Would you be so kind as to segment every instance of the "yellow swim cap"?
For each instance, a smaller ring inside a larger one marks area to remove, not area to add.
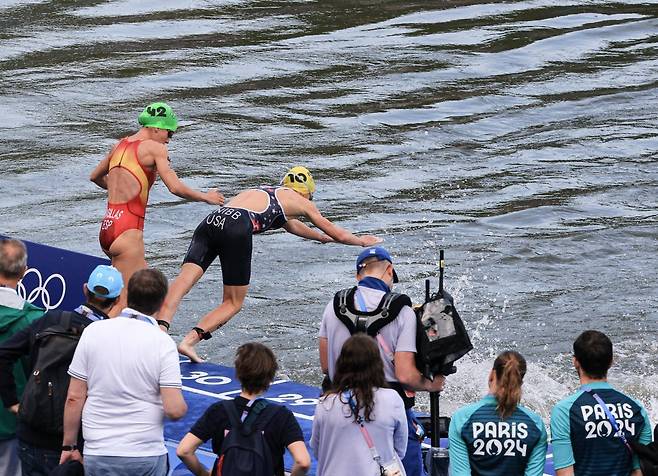
[[[308,193],[311,198],[316,189],[314,180],[309,170],[302,166],[295,166],[286,173],[281,182],[281,185],[292,189],[301,193]]]

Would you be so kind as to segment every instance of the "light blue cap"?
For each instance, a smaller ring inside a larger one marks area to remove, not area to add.
[[[92,272],[87,282],[87,287],[90,292],[97,296],[104,298],[114,298],[120,295],[123,285],[122,275],[115,267],[106,265],[98,265]],[[101,289],[96,289],[98,286],[107,290],[107,293],[103,293]]]

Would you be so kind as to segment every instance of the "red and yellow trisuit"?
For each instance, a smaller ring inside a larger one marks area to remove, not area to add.
[[[99,239],[102,249],[107,253],[111,245],[124,231],[132,229],[143,230],[146,207],[148,200],[149,191],[156,179],[156,170],[148,170],[139,163],[137,156],[137,151],[141,140],[130,141],[123,139],[116,147],[110,158],[108,173],[115,167],[120,167],[130,172],[140,185],[140,190],[130,201],[119,203],[108,203],[107,211],[101,225]]]

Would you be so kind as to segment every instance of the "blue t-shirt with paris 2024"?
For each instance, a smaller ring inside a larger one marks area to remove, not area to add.
[[[645,409],[639,402],[614,389],[606,382],[595,382],[579,388],[576,393],[558,402],[551,412],[551,432],[555,470],[573,466],[575,476],[628,476],[632,470],[639,468],[639,462],[636,456],[632,457],[629,450],[614,430],[611,422],[605,411],[592,394],[596,393],[606,405],[629,441],[637,441],[643,444],[651,443],[651,426]]]
[[[543,476],[547,447],[547,435],[545,426],[540,416],[522,406],[518,406],[512,414],[502,420],[497,410],[497,399],[492,395],[488,395],[476,403],[461,408],[452,415],[449,431],[449,447],[451,476]]]

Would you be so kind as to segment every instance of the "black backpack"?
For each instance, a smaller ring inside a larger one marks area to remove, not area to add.
[[[66,311],[61,314],[59,322],[50,326],[39,332],[34,336],[32,344],[32,351],[37,353],[34,368],[27,381],[19,407],[18,417],[21,422],[48,434],[61,434],[63,430],[63,420],[64,408],[70,379],[67,372],[85,325],[73,327],[71,323],[72,313]]]
[[[630,444],[634,452],[638,457],[640,462],[642,474],[644,476],[658,476],[658,425],[655,425],[653,433],[653,442],[646,445],[638,443],[637,441],[631,441]]]
[[[440,250],[440,261],[439,288],[434,294],[430,294],[430,279],[425,280],[425,303],[416,309],[417,325],[416,345],[417,349],[416,358],[416,367],[426,378],[432,378],[436,375],[449,375],[456,372],[455,362],[473,349],[468,333],[455,307],[453,298],[443,287],[445,261],[444,260],[444,250]]]
[[[268,405],[267,400],[259,399],[255,403],[246,419],[242,422],[234,401],[221,402],[228,415],[231,427],[222,444],[219,457],[212,471],[212,476],[273,476],[274,472],[272,456],[268,445],[264,437],[263,430],[268,422],[281,407],[274,405]]]
[[[344,289],[336,293],[334,297],[333,304],[334,312],[338,318],[347,328],[352,335],[358,332],[362,332],[367,334],[372,337],[376,337],[379,330],[396,319],[401,310],[405,305],[411,307],[412,304],[410,298],[404,294],[389,292],[383,295],[376,309],[369,311],[361,311],[356,309],[354,305],[354,298],[357,287]]]

